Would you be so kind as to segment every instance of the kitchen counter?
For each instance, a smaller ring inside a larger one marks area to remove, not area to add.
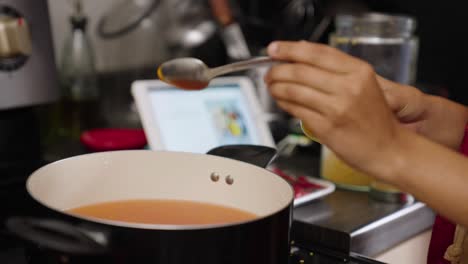
[[[365,193],[361,193],[338,190],[332,194],[320,200],[312,202],[298,208],[294,211],[295,231],[292,236],[304,243],[317,244],[323,247],[345,252],[350,251],[369,256],[374,256],[397,245],[430,228],[434,220],[434,213],[422,203],[414,202],[404,205],[388,204],[374,201]]]
[[[376,201],[365,192],[359,192],[337,189],[335,192],[321,199],[310,202],[295,209],[292,238],[302,244],[308,244],[312,247],[318,247],[330,249],[340,252],[353,252],[368,256],[375,256],[431,228],[434,220],[434,212],[423,203],[412,200],[405,204],[395,204]],[[319,177],[319,145],[307,150],[299,149],[293,156],[286,158],[279,158],[275,164],[294,173],[304,174],[313,177]]]

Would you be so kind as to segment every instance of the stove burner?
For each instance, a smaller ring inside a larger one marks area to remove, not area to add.
[[[337,254],[336,255],[329,252],[325,254],[321,252],[308,250],[304,248],[295,247],[293,246],[291,250],[291,255],[289,264],[339,264],[337,263],[346,264],[379,264],[380,262],[369,259],[354,254],[345,257]]]
[[[381,263],[372,260],[368,260],[364,258],[355,258],[351,256],[345,259],[339,257],[331,256],[308,250],[296,247],[292,247],[291,254],[289,264],[362,264]],[[51,263],[57,263],[55,262],[44,262],[44,258],[42,258],[38,262],[36,258],[27,257],[26,251],[24,247],[15,246],[17,247],[4,248],[6,249],[0,248],[0,263],[16,264]],[[1,237],[0,239],[0,247],[1,245]]]

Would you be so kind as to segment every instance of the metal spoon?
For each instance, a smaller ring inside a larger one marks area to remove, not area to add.
[[[157,69],[158,77],[163,81],[171,84],[183,89],[195,90],[199,90],[207,87],[210,81],[214,78],[220,75],[226,74],[231,72],[240,71],[255,67],[273,64],[279,61],[266,57],[259,57],[248,60],[225,65],[214,68],[210,68],[201,60],[194,58],[178,58],[164,63]]]

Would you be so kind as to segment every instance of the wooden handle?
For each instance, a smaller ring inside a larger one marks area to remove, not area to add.
[[[233,23],[234,21],[231,9],[229,4],[229,0],[210,0],[210,3],[213,14],[221,25],[224,26],[228,26],[228,25]]]

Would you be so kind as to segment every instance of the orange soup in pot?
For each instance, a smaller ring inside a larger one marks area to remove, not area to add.
[[[108,220],[148,224],[173,225],[201,225],[224,224],[254,220],[257,216],[249,212],[234,208],[207,203],[177,200],[124,200],[118,201],[100,203],[74,208],[67,212],[85,217],[93,217]]]

